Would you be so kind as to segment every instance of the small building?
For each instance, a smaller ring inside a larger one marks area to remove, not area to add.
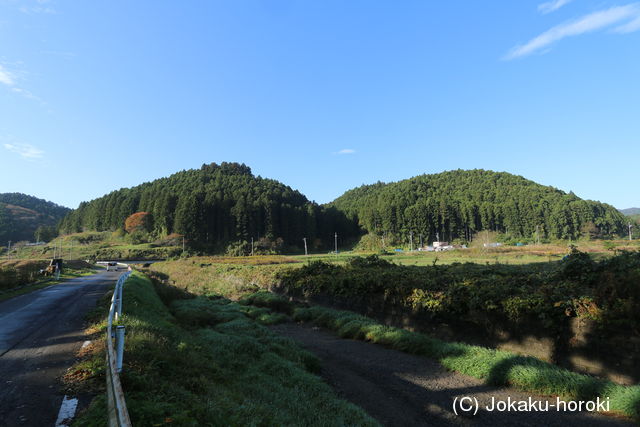
[[[502,243],[501,243],[495,242],[497,243],[485,243],[482,245],[486,248],[493,248],[502,246]]]

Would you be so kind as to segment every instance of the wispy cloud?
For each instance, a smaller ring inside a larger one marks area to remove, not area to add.
[[[8,71],[4,65],[0,64],[0,83],[6,86],[10,91],[29,99],[37,101],[43,105],[47,104],[39,97],[35,95],[28,90],[23,88],[17,83],[20,79],[20,73],[16,73],[13,71]]]
[[[538,5],[538,9],[541,13],[545,14],[553,12],[559,9],[574,0],[553,0]]]
[[[33,160],[42,158],[45,152],[29,144],[19,143],[4,143],[3,145],[5,149],[18,155],[25,159],[29,160]]]
[[[56,14],[57,12],[55,8],[48,5],[51,2],[48,0],[36,0],[34,5],[25,5],[21,6],[18,10],[23,13],[28,14]]]
[[[13,75],[4,69],[2,65],[0,65],[0,83],[8,86],[12,86],[16,83],[15,82]]]
[[[622,24],[612,30],[619,33],[627,33],[640,30],[640,3],[632,3],[627,5],[614,7],[589,14],[575,20],[551,28],[523,45],[514,47],[503,59],[510,60],[528,55],[540,51],[565,38],[584,34],[607,28],[616,24]]]
[[[336,154],[341,155],[352,154],[356,153],[356,150],[352,149],[345,148],[337,152]]]

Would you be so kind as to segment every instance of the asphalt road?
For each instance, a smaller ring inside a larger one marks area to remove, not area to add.
[[[76,354],[86,339],[83,333],[86,313],[94,307],[99,298],[105,294],[123,272],[101,272],[92,276],[74,279],[27,294],[16,297],[0,303],[0,426],[54,426],[64,395],[61,389],[61,377],[74,362]]]

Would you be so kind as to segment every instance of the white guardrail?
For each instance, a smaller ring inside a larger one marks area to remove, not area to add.
[[[106,357],[107,369],[106,378],[107,384],[108,416],[108,426],[126,427],[130,427],[131,423],[129,417],[119,376],[122,368],[125,332],[125,327],[122,325],[116,325],[114,330],[113,323],[118,321],[122,314],[122,290],[125,282],[130,274],[130,270],[119,277],[114,290],[107,322],[107,346]]]

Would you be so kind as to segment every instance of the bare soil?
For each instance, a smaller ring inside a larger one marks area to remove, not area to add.
[[[548,411],[508,412],[489,411],[493,400],[502,402],[531,400],[540,404],[556,405],[556,398],[536,396],[510,388],[499,388],[487,386],[477,379],[446,370],[435,361],[422,357],[410,355],[370,343],[340,338],[331,332],[304,324],[287,323],[271,327],[273,331],[297,341],[305,348],[318,356],[322,362],[321,376],[344,398],[361,407],[384,426],[456,426],[460,425],[501,426],[611,426],[632,425],[629,420],[597,413],[559,411],[550,405]],[[454,414],[454,400],[469,396],[473,405],[477,399],[479,409],[476,415],[459,410],[459,415]]]

